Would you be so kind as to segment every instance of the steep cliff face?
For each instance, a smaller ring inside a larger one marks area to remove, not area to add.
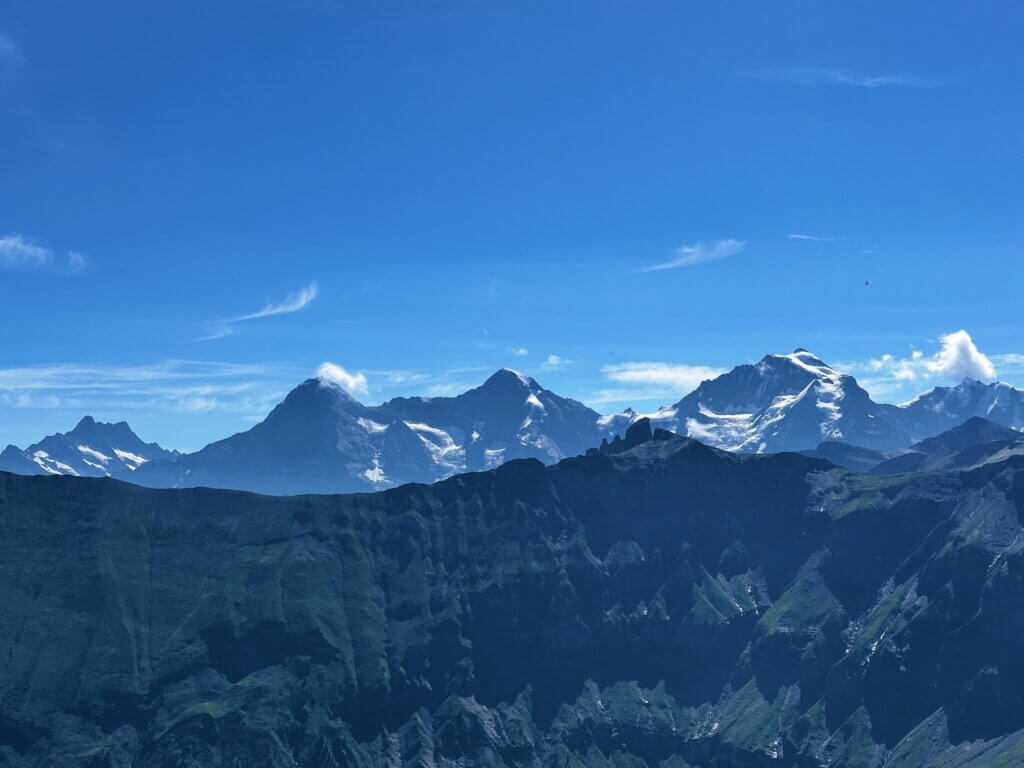
[[[1024,457],[1014,456],[964,472],[875,477],[852,475],[822,460],[794,455],[736,456],[649,428],[610,448],[547,467],[531,459],[425,486],[406,486],[377,494],[275,498],[212,490],[149,490],[106,479],[0,476],[0,763],[15,765],[273,765],[456,766],[1017,765],[1024,748],[1024,672],[1016,641],[1024,630]]]

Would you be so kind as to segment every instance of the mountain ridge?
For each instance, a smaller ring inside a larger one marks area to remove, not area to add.
[[[1013,641],[1024,624],[1024,455],[964,472],[869,478],[793,453],[730,453],[657,429],[638,423],[614,450],[595,450],[548,466],[530,458],[424,485],[408,485],[372,494],[275,498],[228,490],[143,488],[111,479],[0,476],[0,579],[0,652],[0,756],[16,768],[51,761],[109,767],[239,763],[258,766],[547,765],[641,765],[677,768],[828,765],[833,768],[1010,765],[1024,753],[1024,666]]]

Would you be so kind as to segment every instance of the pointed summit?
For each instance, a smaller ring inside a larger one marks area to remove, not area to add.
[[[80,430],[89,429],[95,426],[97,422],[95,420],[91,415],[86,415],[81,419],[72,431],[76,431]]]
[[[819,366],[830,367],[822,361],[822,359],[805,348],[797,347],[789,357],[798,359],[804,362],[813,364]]]
[[[537,386],[536,381],[513,369],[507,368],[501,368],[489,377],[482,385],[483,388],[512,387],[532,389],[533,387]]]
[[[771,361],[782,361],[804,369],[816,375],[836,375],[835,370],[816,355],[805,348],[799,347],[789,354],[769,354],[762,359],[762,365]]]

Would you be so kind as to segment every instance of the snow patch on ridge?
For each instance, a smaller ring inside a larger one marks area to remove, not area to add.
[[[32,456],[32,460],[45,471],[50,474],[57,475],[67,474],[68,475],[79,476],[79,473],[71,466],[51,457],[45,450],[36,450]]]
[[[85,445],[78,445],[76,450],[100,462],[105,465],[111,461],[111,457],[108,456],[97,450]],[[85,462],[97,466],[87,460]],[[105,467],[99,467],[102,469]]]
[[[118,449],[114,450],[116,456],[126,464],[130,470],[134,470],[149,460],[146,458],[130,452]]]
[[[465,461],[465,452],[462,446],[458,444],[448,432],[424,423],[404,422],[408,428],[415,432],[430,453],[434,463],[445,470],[450,474],[464,469]]]
[[[366,418],[360,417],[356,421],[368,434],[377,434],[385,432],[387,429],[388,425],[379,423]]]

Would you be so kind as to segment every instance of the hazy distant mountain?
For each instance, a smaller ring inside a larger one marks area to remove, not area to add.
[[[152,461],[174,461],[180,454],[167,450],[155,443],[146,443],[134,433],[126,422],[110,423],[97,422],[90,416],[85,416],[71,432],[51,435],[23,450],[10,444],[0,455],[0,470],[24,474],[43,474],[87,476],[97,477],[130,474],[146,463]]]
[[[888,451],[882,451],[830,440],[821,442],[814,450],[803,450],[799,452],[805,456],[825,459],[836,465],[854,472],[864,473],[872,470],[881,463],[893,457],[898,452]]]
[[[207,486],[244,489],[273,494],[348,492],[384,488],[408,482],[432,482],[459,472],[491,468],[513,458],[536,458],[548,464],[581,453],[600,442],[599,414],[580,403],[556,395],[522,374],[503,368],[482,385],[456,397],[422,398],[397,398],[378,406],[365,406],[335,384],[319,378],[307,380],[288,395],[261,424],[172,462],[154,463],[126,480],[153,487]]]
[[[936,387],[899,407],[906,417],[908,429],[916,441],[935,435],[961,424],[970,417],[981,417],[997,424],[1017,430],[1024,430],[1024,392],[1002,382],[987,383],[965,378],[961,383],[953,387]]]
[[[980,417],[971,417],[961,425],[915,444],[905,452],[880,463],[872,469],[872,474],[897,474],[907,472],[934,471],[952,469],[963,469],[1006,458],[1010,452],[1021,452],[1024,448],[1024,434]]]

